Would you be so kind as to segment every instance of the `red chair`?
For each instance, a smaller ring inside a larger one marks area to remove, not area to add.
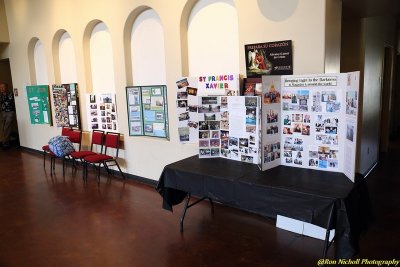
[[[48,144],[43,146],[42,145],[43,155],[43,165],[45,169],[45,165],[46,155],[51,153],[50,148],[49,150],[49,146]],[[68,133],[73,130],[71,129],[73,128],[66,127],[62,127],[61,134],[63,136],[68,136]]]
[[[81,130],[77,129],[71,129],[67,134],[67,135],[69,139],[73,144],[74,145],[76,150],[79,151],[81,150],[82,132]],[[51,174],[53,170],[54,172],[55,166],[55,160],[60,157],[58,157],[53,153],[50,150],[51,160]],[[65,161],[71,159],[70,155],[65,155],[67,156],[62,157],[63,169],[63,176],[65,172]]]
[[[94,130],[92,131],[91,140],[91,145],[90,150],[85,150],[72,152],[70,156],[74,161],[73,162],[73,167],[76,168],[75,165],[75,161],[78,161],[83,162],[83,159],[88,156],[92,155],[96,155],[98,153],[102,154],[103,150],[103,144],[105,132],[100,130]],[[85,170],[84,168],[83,176],[85,179]]]
[[[117,166],[118,169],[124,180],[125,177],[121,170],[121,169],[117,161],[119,149],[120,141],[120,133],[115,133],[109,132],[105,134],[104,147],[104,153],[97,154],[88,156],[84,158],[84,171],[85,175],[84,178],[87,183],[87,172],[88,164],[92,164],[97,170],[97,174],[98,184],[100,181],[100,170],[102,163],[105,168],[110,175],[111,171],[109,167],[113,166]],[[112,162],[114,164],[108,164]],[[96,167],[96,163],[98,166]]]

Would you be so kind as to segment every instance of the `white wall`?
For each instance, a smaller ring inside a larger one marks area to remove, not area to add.
[[[19,88],[21,93],[16,99],[21,146],[39,150],[53,136],[60,133],[58,128],[45,125],[31,125],[29,121],[29,112],[26,101],[25,86],[30,83],[29,64],[27,56],[27,48],[30,40],[34,37],[40,39],[45,49],[45,59],[48,72],[48,84],[55,82],[53,62],[52,45],[55,33],[62,29],[68,32],[71,38],[76,55],[77,80],[80,88],[80,96],[83,100],[87,92],[102,90],[115,90],[118,109],[118,121],[120,131],[124,136],[124,146],[121,162],[123,170],[131,174],[157,180],[164,166],[169,163],[197,153],[197,147],[193,145],[181,145],[178,140],[176,116],[176,109],[173,104],[176,98],[176,79],[184,73],[184,55],[181,37],[182,21],[189,21],[190,14],[200,14],[190,19],[191,28],[198,19],[205,21],[201,11],[212,12],[206,7],[198,12],[191,12],[196,0],[173,0],[169,1],[149,0],[120,0],[116,2],[88,0],[83,1],[75,0],[63,1],[43,0],[39,1],[23,0],[5,0],[11,45],[7,52],[10,58],[14,87]],[[263,0],[235,0],[230,2],[222,1],[217,4],[225,7],[221,10],[230,10],[227,19],[234,23],[233,17],[237,15],[238,34],[228,34],[238,39],[224,43],[225,51],[239,51],[229,59],[229,65],[219,60],[208,60],[198,71],[238,72],[245,75],[244,45],[250,43],[284,40],[293,40],[294,61],[294,74],[323,72],[325,67],[325,1],[317,0],[290,0],[284,5],[272,5],[273,1],[266,1],[265,6]],[[124,38],[124,27],[130,15],[135,10],[152,9],[159,16],[164,33],[164,41],[166,82],[168,89],[168,94],[171,141],[146,137],[129,137],[126,107],[126,98],[127,74],[125,70],[125,50],[124,42],[131,42]],[[98,55],[92,59],[93,53],[84,47],[91,46],[93,39],[85,31],[93,21],[102,21],[107,27],[110,39],[111,59],[113,66],[105,75],[109,81],[98,84],[92,75],[95,71],[89,68],[98,65],[90,60],[99,60],[104,55]],[[221,43],[214,43],[210,33],[203,37],[209,43],[203,46],[207,56],[212,55],[215,46],[219,47]],[[219,23],[224,23],[225,13],[220,11],[218,19],[210,16],[209,21],[217,21],[212,29],[216,29]],[[85,110],[82,103],[82,126],[86,130],[87,120]],[[225,32],[231,32],[234,25],[219,30],[223,37]],[[274,14],[279,11],[280,17],[271,16],[268,10]],[[189,58],[193,63],[194,55]],[[93,89],[87,86],[93,83]],[[209,4],[209,8],[216,4]]]

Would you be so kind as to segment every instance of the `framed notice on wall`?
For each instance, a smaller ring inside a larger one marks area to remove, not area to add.
[[[169,139],[169,132],[167,108],[167,89],[165,85],[157,85],[155,86],[131,86],[126,88],[129,130],[130,136],[149,136]]]
[[[28,102],[31,124],[52,124],[51,115],[51,110],[49,100],[49,85],[36,85],[34,86],[28,86],[26,87]]]

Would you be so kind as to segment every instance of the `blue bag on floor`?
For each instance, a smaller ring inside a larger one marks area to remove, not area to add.
[[[54,153],[57,157],[63,157],[69,155],[73,152],[75,151],[75,149],[71,141],[65,136],[56,136],[52,138],[51,138],[48,143],[50,151]]]

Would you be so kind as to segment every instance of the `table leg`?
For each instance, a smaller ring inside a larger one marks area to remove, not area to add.
[[[187,193],[187,197],[186,199],[184,208],[183,213],[180,220],[180,232],[183,233],[183,226],[184,220],[186,213],[186,212],[189,207],[189,203],[191,195],[190,193]]]

